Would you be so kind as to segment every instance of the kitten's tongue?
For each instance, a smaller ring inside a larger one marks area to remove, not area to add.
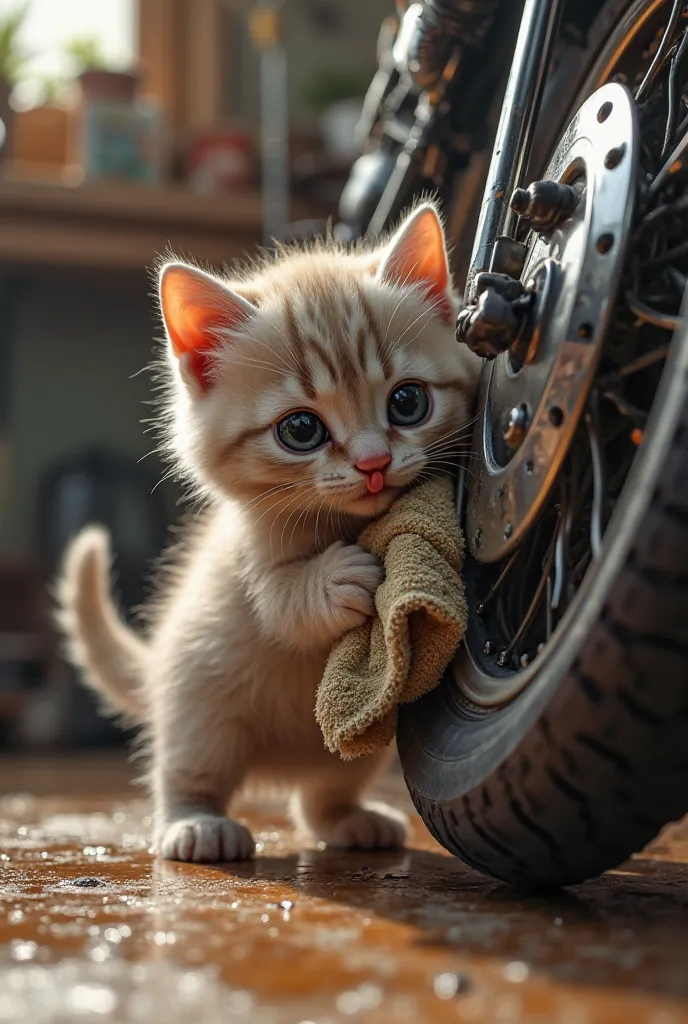
[[[384,486],[384,479],[383,474],[379,471],[375,471],[367,475],[366,482],[369,492],[376,494],[382,490]]]

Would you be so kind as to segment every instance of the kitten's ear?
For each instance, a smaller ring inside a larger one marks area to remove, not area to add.
[[[390,283],[416,285],[422,288],[428,298],[436,304],[437,313],[449,323],[453,323],[454,313],[448,290],[450,275],[443,229],[435,208],[430,204],[423,204],[410,214],[390,241],[375,276]]]
[[[254,306],[213,277],[195,268],[179,263],[168,263],[160,270],[159,291],[161,311],[173,354],[179,359],[182,375],[188,383],[197,385],[205,391],[212,385],[211,371],[212,363],[209,357],[220,342],[227,340],[227,333],[237,328],[256,311]]]

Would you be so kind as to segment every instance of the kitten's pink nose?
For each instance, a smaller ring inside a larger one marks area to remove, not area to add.
[[[355,465],[358,469],[366,474],[366,485],[369,492],[375,494],[379,493],[384,488],[384,479],[383,472],[389,465],[391,461],[391,455],[385,454],[358,461]]]
[[[389,454],[372,457],[355,463],[356,468],[365,473],[370,473],[378,470],[383,471],[388,467],[392,460]]]

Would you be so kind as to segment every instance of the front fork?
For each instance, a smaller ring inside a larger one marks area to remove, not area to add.
[[[515,342],[527,304],[521,291],[512,287],[521,275],[527,247],[515,239],[516,216],[513,205],[538,228],[537,215],[552,218],[558,204],[565,209],[567,196],[550,189],[543,205],[542,196],[529,197],[520,189],[520,201],[512,205],[516,188],[520,186],[528,164],[545,81],[560,15],[564,0],[525,0],[518,36],[499,121],[464,293],[464,309],[460,312],[457,327],[457,339],[485,357],[494,357]]]

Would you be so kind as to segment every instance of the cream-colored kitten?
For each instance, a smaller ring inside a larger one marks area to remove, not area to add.
[[[119,618],[109,593],[109,539],[100,527],[86,528],[69,549],[60,588],[61,622],[70,642],[71,657],[95,689],[148,726],[151,739],[156,849],[165,857],[193,862],[249,858],[255,846],[247,828],[224,815],[230,800],[247,777],[274,780],[292,787],[295,819],[327,844],[346,847],[386,847],[404,842],[405,818],[388,806],[362,803],[362,793],[386,759],[377,755],[346,762],[326,751],[314,717],[315,693],[332,643],[374,613],[373,598],[384,573],[378,561],[353,542],[366,521],[384,511],[401,491],[423,475],[444,471],[457,448],[472,406],[480,361],[454,340],[455,302],[451,292],[443,232],[433,205],[417,207],[388,244],[373,252],[346,252],[329,243],[314,251],[286,252],[236,281],[221,280],[182,263],[167,263],[160,272],[160,302],[168,340],[170,447],[179,465],[209,499],[209,507],[188,536],[154,606],[147,636],[132,632]]]

